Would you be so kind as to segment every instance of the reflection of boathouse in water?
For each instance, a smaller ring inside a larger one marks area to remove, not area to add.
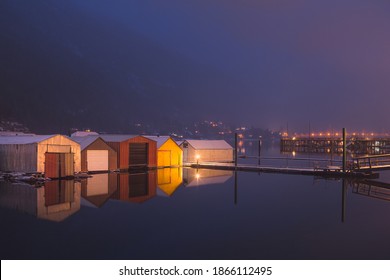
[[[112,194],[111,198],[123,201],[131,202],[136,203],[142,203],[148,200],[156,195],[156,186],[157,180],[156,175],[156,171],[148,171],[150,172],[138,173],[122,173],[118,174],[118,181],[117,190]]]
[[[91,177],[81,182],[81,187],[82,205],[85,206],[100,207],[106,203],[117,190],[118,180],[118,174],[114,173],[105,173],[103,174],[95,174]]]
[[[157,185],[161,192],[157,193],[160,195],[171,196],[183,182],[183,168],[165,168],[161,169],[157,169]]]
[[[72,180],[61,180],[57,181],[47,181],[44,186],[37,188],[27,184],[18,184],[7,182],[2,182],[0,188],[0,207],[8,208],[32,215],[36,216],[41,219],[59,222],[64,220],[75,213],[80,210],[80,184],[76,183]]]
[[[223,170],[202,169],[188,168],[183,168],[183,182],[186,187],[191,187],[204,185],[219,184],[225,183],[229,179],[233,176],[234,172],[233,171]]]

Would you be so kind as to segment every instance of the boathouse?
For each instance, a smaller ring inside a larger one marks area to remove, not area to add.
[[[167,136],[144,136],[147,138],[156,141],[157,145],[157,167],[181,166],[183,162],[183,152],[180,147],[171,137]]]
[[[180,145],[183,151],[183,163],[209,162],[233,162],[233,147],[223,140],[184,140]]]
[[[108,171],[116,170],[118,168],[117,161],[117,152],[106,143],[103,139],[98,136],[92,136],[76,137],[71,137],[71,139],[79,143],[81,150],[81,171],[85,172]]]
[[[32,172],[45,173],[45,176],[51,178],[59,178],[73,176],[75,172],[81,171],[80,150],[80,145],[76,142],[65,136],[61,135],[36,135],[32,136],[0,136],[0,171]]]
[[[124,170],[141,167],[155,168],[157,164],[157,142],[142,136],[132,135],[115,135],[103,134],[99,136],[112,148],[117,152],[117,165],[119,169]]]

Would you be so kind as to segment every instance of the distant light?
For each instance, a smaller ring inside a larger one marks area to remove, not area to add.
[[[292,140],[296,140],[296,137],[293,137]],[[294,152],[293,151],[293,153],[294,153]]]
[[[198,180],[200,178],[200,174],[198,173],[196,173],[195,178]]]
[[[197,153],[195,157],[198,161],[200,159],[200,155],[198,154]]]
[[[296,152],[294,151],[292,151],[293,158],[294,157],[296,156]]]

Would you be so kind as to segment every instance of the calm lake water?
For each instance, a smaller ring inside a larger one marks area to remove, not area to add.
[[[100,174],[82,182],[66,181],[52,181],[38,188],[28,185],[0,182],[0,218],[1,222],[0,241],[0,259],[390,259],[390,191],[384,188],[339,180],[328,180],[306,176],[220,171],[173,168],[141,174]],[[390,176],[385,172],[382,177],[390,182]]]

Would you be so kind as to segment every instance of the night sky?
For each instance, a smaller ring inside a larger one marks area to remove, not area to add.
[[[74,127],[90,127],[97,130],[124,129],[134,122],[169,123],[211,119],[282,130],[288,124],[290,130],[307,131],[310,122],[312,130],[339,129],[344,126],[349,129],[381,132],[390,130],[388,123],[388,109],[390,98],[390,2],[383,0],[258,0],[128,1],[77,0],[63,1],[14,1],[1,0],[0,5],[0,118],[16,118],[38,132],[55,132]]]

